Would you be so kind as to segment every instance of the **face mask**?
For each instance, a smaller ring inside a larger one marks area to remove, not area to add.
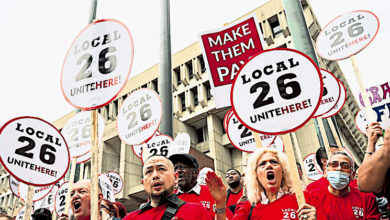
[[[332,186],[336,189],[339,190],[343,189],[348,185],[350,181],[349,176],[350,178],[350,174],[345,172],[339,171],[328,171],[327,174],[327,179]]]

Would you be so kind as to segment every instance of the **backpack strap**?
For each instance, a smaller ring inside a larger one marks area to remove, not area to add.
[[[182,205],[184,205],[186,202],[180,199],[178,199],[178,203],[177,206],[173,204],[169,203],[168,204],[168,205],[164,213],[162,218],[160,219],[163,220],[171,220],[175,215]]]

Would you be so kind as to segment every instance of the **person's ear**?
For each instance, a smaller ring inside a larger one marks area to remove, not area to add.
[[[174,177],[176,182],[178,179],[178,174],[179,176],[178,172],[174,172]]]

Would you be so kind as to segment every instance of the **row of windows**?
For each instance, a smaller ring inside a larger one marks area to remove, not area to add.
[[[186,111],[187,109],[187,104],[193,104],[194,107],[199,105],[199,93],[198,89],[202,90],[204,88],[196,86],[194,87],[187,92],[189,92],[189,96],[187,99],[186,97],[186,93],[184,92],[178,95],[179,107],[180,107],[182,112]],[[208,83],[209,82],[205,83],[201,86],[204,86],[206,93],[206,97],[207,101],[212,99],[211,88],[210,84]]]
[[[182,65],[176,66],[178,67],[173,68],[173,73],[176,79],[174,83],[177,87],[178,86],[182,84],[182,80],[183,78],[187,78],[187,76],[182,77],[184,76],[182,75],[188,73],[188,76],[189,80],[193,79],[195,75],[194,71],[195,71],[194,65],[199,65],[200,71],[202,74],[205,73],[206,69],[205,63],[202,55],[198,55],[197,57],[188,61],[184,63],[184,69],[181,68]]]

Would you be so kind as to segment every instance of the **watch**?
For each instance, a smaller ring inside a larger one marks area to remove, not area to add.
[[[213,208],[214,213],[218,214],[222,214],[226,212],[226,207],[219,209],[216,208],[216,203],[215,205],[214,203]]]

